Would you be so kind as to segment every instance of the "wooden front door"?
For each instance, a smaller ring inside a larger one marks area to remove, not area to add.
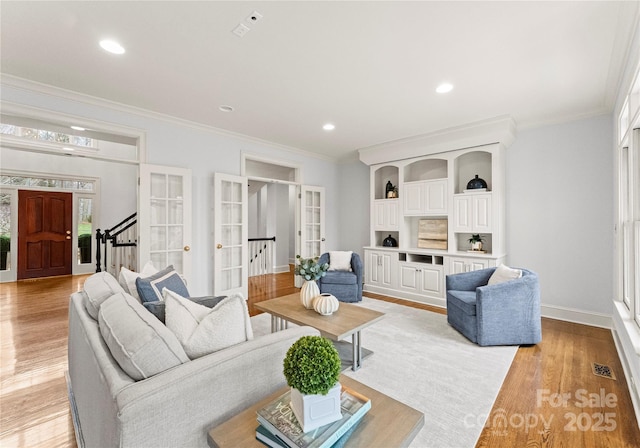
[[[50,192],[19,190],[18,195],[19,212],[18,217],[18,266],[17,279],[23,279],[72,274],[72,193]]]

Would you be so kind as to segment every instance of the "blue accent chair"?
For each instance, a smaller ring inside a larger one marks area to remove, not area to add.
[[[363,277],[363,268],[361,260],[358,254],[354,252],[351,259],[351,272],[347,271],[327,271],[325,276],[318,280],[318,285],[321,293],[329,293],[335,296],[339,301],[346,302],[358,302],[362,300]],[[331,264],[329,253],[323,253],[318,262],[321,264],[327,263]]]
[[[487,286],[488,281],[496,268],[489,268],[475,271],[450,275],[446,276],[447,317],[448,323],[470,340],[482,346],[503,345],[527,345],[536,344],[541,341],[540,289],[538,275],[530,270],[522,269],[522,278]]]

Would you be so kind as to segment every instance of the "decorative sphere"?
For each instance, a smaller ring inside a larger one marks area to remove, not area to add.
[[[339,302],[337,298],[330,294],[326,293],[322,293],[314,299],[313,306],[316,312],[322,315],[330,315],[339,309]]]

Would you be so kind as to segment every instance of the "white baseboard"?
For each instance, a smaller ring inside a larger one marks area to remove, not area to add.
[[[541,304],[541,312],[542,316],[554,319],[587,325],[610,329],[612,328],[612,316],[600,313],[590,312],[564,307],[545,305]]]
[[[421,303],[430,305],[441,308],[446,308],[446,300],[443,298],[435,298],[403,291],[374,286],[365,284],[363,290],[363,295],[366,295],[366,292],[370,292],[385,295],[390,297],[402,299]]]
[[[612,316],[600,313],[590,312],[569,308],[557,306],[543,305],[541,307],[541,315],[544,317],[598,327],[612,329]],[[404,299],[427,304],[443,308],[446,308],[446,300],[443,298],[435,298],[387,288],[365,284],[363,291],[386,295],[390,297]]]
[[[288,264],[287,265],[275,266],[274,269],[274,273],[284,273],[289,272],[290,268]]]

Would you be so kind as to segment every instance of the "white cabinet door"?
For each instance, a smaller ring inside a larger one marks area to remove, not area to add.
[[[380,265],[381,269],[381,286],[390,287],[388,288],[395,287],[395,272],[393,260],[396,255],[395,253],[385,253],[387,252],[379,254]]]
[[[420,215],[424,213],[424,182],[412,182],[410,183],[405,183],[402,190],[404,210],[403,209],[404,215]]]
[[[460,195],[454,197],[454,227],[453,225],[454,232],[472,232],[472,227],[473,229],[471,218],[472,211],[471,198],[467,196],[458,196]]]
[[[430,181],[425,183],[425,196],[426,200],[425,209],[425,214],[445,214],[448,212],[447,201],[447,180],[438,180],[436,181]]]
[[[489,263],[488,260],[475,259],[471,259],[468,263],[469,267],[469,271],[474,271],[484,269],[489,267]]]
[[[490,263],[488,259],[470,258],[457,258],[451,257],[449,260],[449,273],[454,274],[465,272],[469,272],[482,269],[488,268]]]
[[[371,251],[366,251],[366,258],[365,262],[366,266],[366,274],[365,278],[366,282],[372,285],[380,285],[382,282],[382,271],[380,268],[381,262],[380,257],[380,253]]]
[[[473,217],[473,233],[488,233],[492,232],[491,219],[491,194],[482,194],[474,196],[472,201],[473,207],[472,215]]]
[[[466,260],[464,259],[458,259],[452,258],[450,261],[450,271],[452,274],[456,274],[466,272]]]
[[[140,197],[138,214],[139,218],[139,270],[147,261],[151,260],[156,268],[161,269],[171,265],[189,281],[191,276],[191,257],[192,207],[192,178],[190,169],[144,164],[140,164]]]
[[[373,220],[374,230],[392,230],[390,231],[398,230],[398,199],[383,199],[374,201],[373,208]]]
[[[428,265],[421,268],[420,274],[421,278],[421,291],[428,295],[439,297],[444,297],[444,285],[443,266],[430,266]]]
[[[403,188],[404,202],[404,214],[415,216],[423,215],[444,214],[448,213],[447,200],[447,179],[434,180],[411,182],[405,183]]]
[[[395,274],[395,268],[394,260],[397,255],[395,252],[371,251],[365,251],[365,263],[366,273],[365,280],[369,285],[391,288],[395,288],[396,281]]]
[[[419,284],[420,282],[419,271],[413,264],[407,263],[400,263],[399,272],[399,287],[410,292],[419,293]]]
[[[433,265],[426,263],[415,263],[401,262],[399,268],[399,288],[408,292],[423,295],[442,298],[444,295],[444,283],[443,266],[439,265]]]
[[[399,230],[399,199],[392,199],[387,201],[386,203],[385,220],[388,230]]]
[[[375,200],[373,206],[373,222],[374,230],[385,230],[385,224],[386,206],[384,200]]]
[[[491,216],[491,193],[485,194],[474,194],[458,195],[454,196],[454,232],[463,233],[492,233]]]

